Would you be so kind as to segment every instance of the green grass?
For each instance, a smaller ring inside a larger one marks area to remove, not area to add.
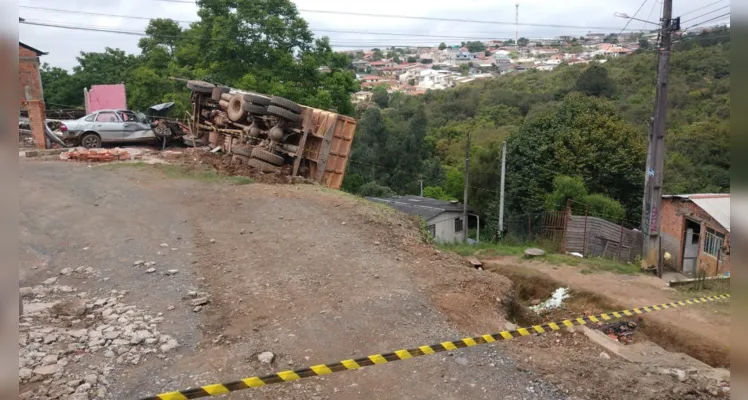
[[[474,245],[471,245],[463,243],[447,244],[438,244],[437,246],[443,250],[447,251],[451,251],[463,256],[477,255],[486,256],[522,256],[526,247],[524,246],[509,245],[498,243],[482,242]]]
[[[100,168],[110,169],[125,168],[133,168],[141,170],[152,169],[159,170],[168,177],[176,179],[192,179],[204,182],[228,182],[237,185],[241,185],[250,184],[254,182],[251,178],[243,176],[231,176],[219,174],[216,170],[209,166],[205,166],[200,169],[191,170],[179,165],[167,164],[150,164],[140,161],[136,162],[112,163],[101,165]]]
[[[541,258],[554,265],[559,265],[563,264],[571,266],[576,266],[585,267],[580,272],[584,274],[588,274],[597,271],[604,271],[628,275],[632,275],[640,272],[640,267],[637,265],[620,263],[616,261],[602,258],[581,258],[573,256],[561,254],[547,254]]]

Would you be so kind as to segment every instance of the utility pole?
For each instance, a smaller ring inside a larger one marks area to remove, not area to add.
[[[500,184],[500,193],[499,212],[498,233],[498,237],[502,239],[504,227],[503,223],[504,215],[504,203],[505,177],[507,150],[507,146],[506,141],[504,141],[502,151],[501,177]]]
[[[645,267],[656,266],[658,278],[662,276],[662,259],[660,255],[660,233],[661,209],[664,165],[668,83],[668,67],[670,52],[672,31],[679,29],[680,21],[672,19],[672,0],[663,0],[663,12],[660,53],[658,60],[658,77],[654,118],[650,132],[648,153],[649,161],[645,183],[645,195],[643,212],[645,216],[643,230],[645,235],[643,253],[643,262]]]
[[[420,184],[420,197],[423,197],[423,180],[421,179],[419,180]]]
[[[518,11],[519,3],[515,4],[515,50],[519,55],[518,50]]]
[[[467,244],[468,234],[468,199],[469,177],[469,169],[470,147],[470,132],[468,129],[467,136],[465,154],[465,162],[464,185],[463,212],[463,219],[464,223],[463,228],[463,241]]]

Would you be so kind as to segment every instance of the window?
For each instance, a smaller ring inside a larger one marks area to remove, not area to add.
[[[708,228],[707,227],[706,234],[704,240],[703,252],[712,256],[716,257],[720,256],[720,261],[722,260],[721,255],[721,249],[724,245],[725,235]]]
[[[97,115],[96,120],[96,122],[117,122],[118,120],[114,112],[101,112]]]
[[[92,114],[85,117],[85,121],[91,122],[95,120],[96,114]]]
[[[463,220],[460,218],[455,218],[455,232],[461,232],[463,229]]]
[[[136,122],[138,119],[136,115],[132,112],[121,112],[120,114],[123,121],[126,122]]]

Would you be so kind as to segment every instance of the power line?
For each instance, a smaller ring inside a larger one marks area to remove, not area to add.
[[[681,19],[682,17],[693,13],[699,11],[717,4],[722,2],[725,0],[719,0],[701,7],[682,14],[680,15]]]
[[[726,8],[730,8],[730,5],[729,5],[719,8],[715,9],[706,13],[702,14],[698,16],[681,22],[682,23],[684,23],[692,21],[702,17],[713,13],[724,9]]]
[[[650,12],[647,17],[646,20],[649,20],[657,4],[659,4],[657,0],[654,0]],[[644,31],[646,22],[642,22],[642,28],[640,28]]]
[[[636,17],[648,0],[644,0],[633,16],[634,17],[629,18],[625,25],[624,26],[621,30],[616,36],[620,36],[623,32],[628,26],[631,22]]]
[[[371,17],[376,18],[405,19],[450,22],[504,25],[514,26],[516,22],[493,21],[449,18],[401,15],[385,14],[364,13],[326,10],[304,9],[296,9],[301,12],[326,14]],[[520,23],[517,25],[541,27],[570,28],[590,30],[597,29],[601,30],[616,29],[607,27],[583,26],[551,24],[528,23]],[[190,0],[153,0],[155,1],[190,4],[195,4],[195,2]]]
[[[730,15],[729,11],[728,13],[726,13],[716,17],[710,19],[690,26],[684,29],[683,32],[684,32],[690,29],[704,24]]]
[[[501,37],[499,36],[461,36],[439,35],[403,32],[391,32],[371,31],[349,30],[327,29],[320,29],[310,28],[312,32],[335,33],[347,34],[368,35],[397,36],[448,39],[468,39],[487,40],[510,39],[510,36]],[[40,7],[28,6],[19,6],[22,8],[45,11],[108,17],[145,20],[149,21],[157,18],[133,15],[128,15],[101,13],[84,11],[79,11]],[[190,23],[201,22],[198,20],[180,20],[170,19],[175,22],[180,23]],[[487,32],[483,34],[509,34],[506,32]],[[549,39],[540,37],[530,37],[529,40]]]

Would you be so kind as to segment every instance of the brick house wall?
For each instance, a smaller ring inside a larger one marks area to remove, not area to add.
[[[46,139],[44,134],[45,114],[45,106],[43,100],[43,91],[40,72],[40,56],[46,54],[38,50],[19,42],[19,88],[18,92],[20,108],[28,111],[30,125],[34,142],[36,148],[46,148]]]
[[[683,271],[683,252],[685,247],[684,238],[686,231],[686,219],[690,220],[700,224],[700,232],[698,248],[697,268],[707,271],[708,275],[712,276],[716,274],[718,269],[718,262],[715,256],[703,252],[706,227],[725,235],[725,244],[729,250],[730,244],[730,233],[700,207],[688,199],[676,198],[662,198],[661,221],[662,250],[670,253],[672,257],[669,263],[671,267],[679,271]],[[730,256],[726,253],[723,257],[723,262],[719,269],[720,273],[729,272],[731,268]]]
[[[26,94],[26,86],[31,87],[30,94],[32,100],[43,100],[43,93],[40,72],[40,66],[39,55],[45,54],[29,48],[19,43],[19,101],[23,107],[27,99]]]

